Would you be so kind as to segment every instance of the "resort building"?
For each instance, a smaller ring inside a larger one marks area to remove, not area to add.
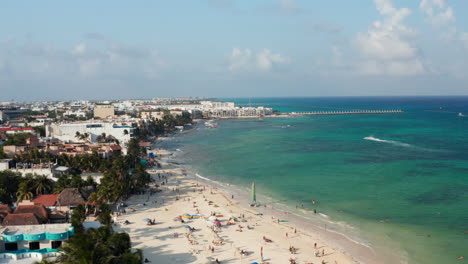
[[[164,112],[162,111],[141,111],[140,114],[141,118],[144,119],[162,119],[164,115]]]
[[[76,137],[77,133],[82,134],[88,134],[89,136],[88,140],[92,142],[96,142],[98,137],[105,133],[108,136],[112,136],[116,139],[121,143],[126,144],[130,139],[133,133],[134,128],[130,126],[124,125],[119,125],[113,122],[99,122],[89,123],[84,122],[80,123],[70,123],[52,124],[46,126],[46,137],[53,137],[63,141],[70,142],[76,142],[80,140]]]
[[[67,240],[74,235],[74,228],[69,224],[63,224],[33,225],[20,225],[1,227],[0,230],[0,263],[14,263],[20,260],[30,261],[22,263],[31,263],[38,262],[44,259],[57,257],[60,253],[58,249],[62,246],[63,242]]]

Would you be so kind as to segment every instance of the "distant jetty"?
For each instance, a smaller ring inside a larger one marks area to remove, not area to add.
[[[404,110],[348,110],[340,111],[323,111],[301,112],[279,113],[278,114],[264,115],[241,116],[231,117],[219,117],[215,119],[250,119],[257,118],[261,119],[265,118],[286,117],[292,117],[312,115],[341,115],[364,114],[387,114],[404,113]]]
[[[379,114],[400,113],[404,113],[404,111],[400,110],[350,110],[346,111],[324,111],[304,112],[292,112],[286,115],[290,116],[294,116],[313,115],[340,115],[361,114]]]

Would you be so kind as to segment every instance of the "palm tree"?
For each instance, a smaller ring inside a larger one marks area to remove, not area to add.
[[[98,205],[98,209],[96,215],[97,220],[102,224],[106,226],[110,226],[112,222],[111,211],[111,210],[110,206],[106,203],[101,203]]]
[[[40,261],[34,262],[34,264],[52,264],[55,262],[51,262],[47,260],[42,260]]]
[[[89,135],[88,133],[84,133],[80,135],[80,140],[87,141],[88,141]]]
[[[81,133],[78,131],[76,131],[75,138],[77,138],[79,141],[81,138]]]
[[[27,200],[31,200],[32,196],[33,198],[33,193],[30,191],[29,190],[27,183],[28,182],[21,182],[19,185],[18,191],[16,193],[17,197],[17,201]]]
[[[64,253],[57,259],[62,263],[78,263],[83,264],[104,263],[115,264],[119,263],[138,264],[142,263],[143,256],[141,251],[131,252],[131,243],[129,235],[126,233],[114,233],[111,227],[101,227],[97,229],[91,228],[85,232],[77,234],[64,243],[61,249]]]
[[[37,175],[34,180],[34,187],[36,195],[47,193],[50,193],[51,189],[52,191],[53,184],[51,180],[45,175]]]

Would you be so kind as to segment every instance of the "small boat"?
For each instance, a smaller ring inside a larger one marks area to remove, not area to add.
[[[463,117],[464,116],[460,111],[458,115],[459,117]]]

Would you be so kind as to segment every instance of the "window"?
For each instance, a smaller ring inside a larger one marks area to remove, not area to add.
[[[17,243],[5,243],[5,250],[8,251],[14,251],[18,250],[18,246]]]
[[[30,242],[29,245],[29,249],[31,250],[35,250],[40,249],[40,243],[38,242]]]
[[[52,241],[51,244],[52,249],[57,249],[61,247],[62,243],[62,241]]]

